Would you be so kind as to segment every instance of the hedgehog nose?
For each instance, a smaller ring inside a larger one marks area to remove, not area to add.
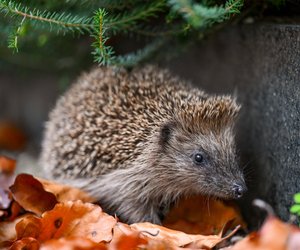
[[[239,184],[235,183],[233,186],[233,190],[232,188],[235,198],[237,198],[237,199],[242,197],[246,190],[246,187],[245,189],[244,185]]]

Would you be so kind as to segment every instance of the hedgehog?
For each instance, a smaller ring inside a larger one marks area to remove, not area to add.
[[[194,87],[188,82],[172,75],[168,70],[149,65],[129,71],[125,69],[113,67],[99,67],[83,75],[59,98],[46,123],[40,162],[44,169],[46,176],[83,189],[97,199],[104,211],[117,216],[123,221],[130,223],[145,221],[159,224],[171,205],[182,197],[199,194],[220,199],[236,199],[241,197],[247,190],[242,169],[238,165],[234,135],[234,127],[240,108],[235,99],[228,95],[210,95],[199,89]]]

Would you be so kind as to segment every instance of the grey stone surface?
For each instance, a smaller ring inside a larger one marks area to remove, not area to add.
[[[247,166],[246,171],[248,178],[249,193],[242,203],[245,214],[252,219],[255,209],[251,208],[251,202],[253,198],[262,198],[271,204],[279,216],[285,220],[289,219],[289,208],[293,201],[293,194],[300,191],[300,25],[277,25],[265,23],[255,24],[245,25],[230,28],[191,49],[183,56],[174,60],[170,65],[171,69],[212,93],[237,93],[238,99],[243,106],[238,128],[238,145],[242,158],[241,163]]]

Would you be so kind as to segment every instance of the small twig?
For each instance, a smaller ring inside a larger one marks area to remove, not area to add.
[[[149,234],[149,235],[154,237],[158,236],[160,231],[158,230],[156,233],[156,234],[151,233],[147,231],[140,231],[140,233],[144,233]]]
[[[274,216],[275,214],[274,210],[273,209],[269,204],[264,201],[260,199],[254,199],[252,203],[252,205],[253,205],[265,211],[266,211],[269,216]]]

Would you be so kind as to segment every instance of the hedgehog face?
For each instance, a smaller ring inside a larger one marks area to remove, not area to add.
[[[194,131],[187,131],[175,123],[168,123],[162,127],[160,137],[160,143],[163,150],[161,161],[161,165],[171,165],[172,170],[177,179],[176,188],[180,188],[185,192],[193,192],[225,199],[240,198],[246,190],[246,187],[242,171],[239,167],[237,161],[233,132],[231,127],[226,127],[215,131],[209,130],[196,132]],[[167,171],[171,171],[169,168]]]

